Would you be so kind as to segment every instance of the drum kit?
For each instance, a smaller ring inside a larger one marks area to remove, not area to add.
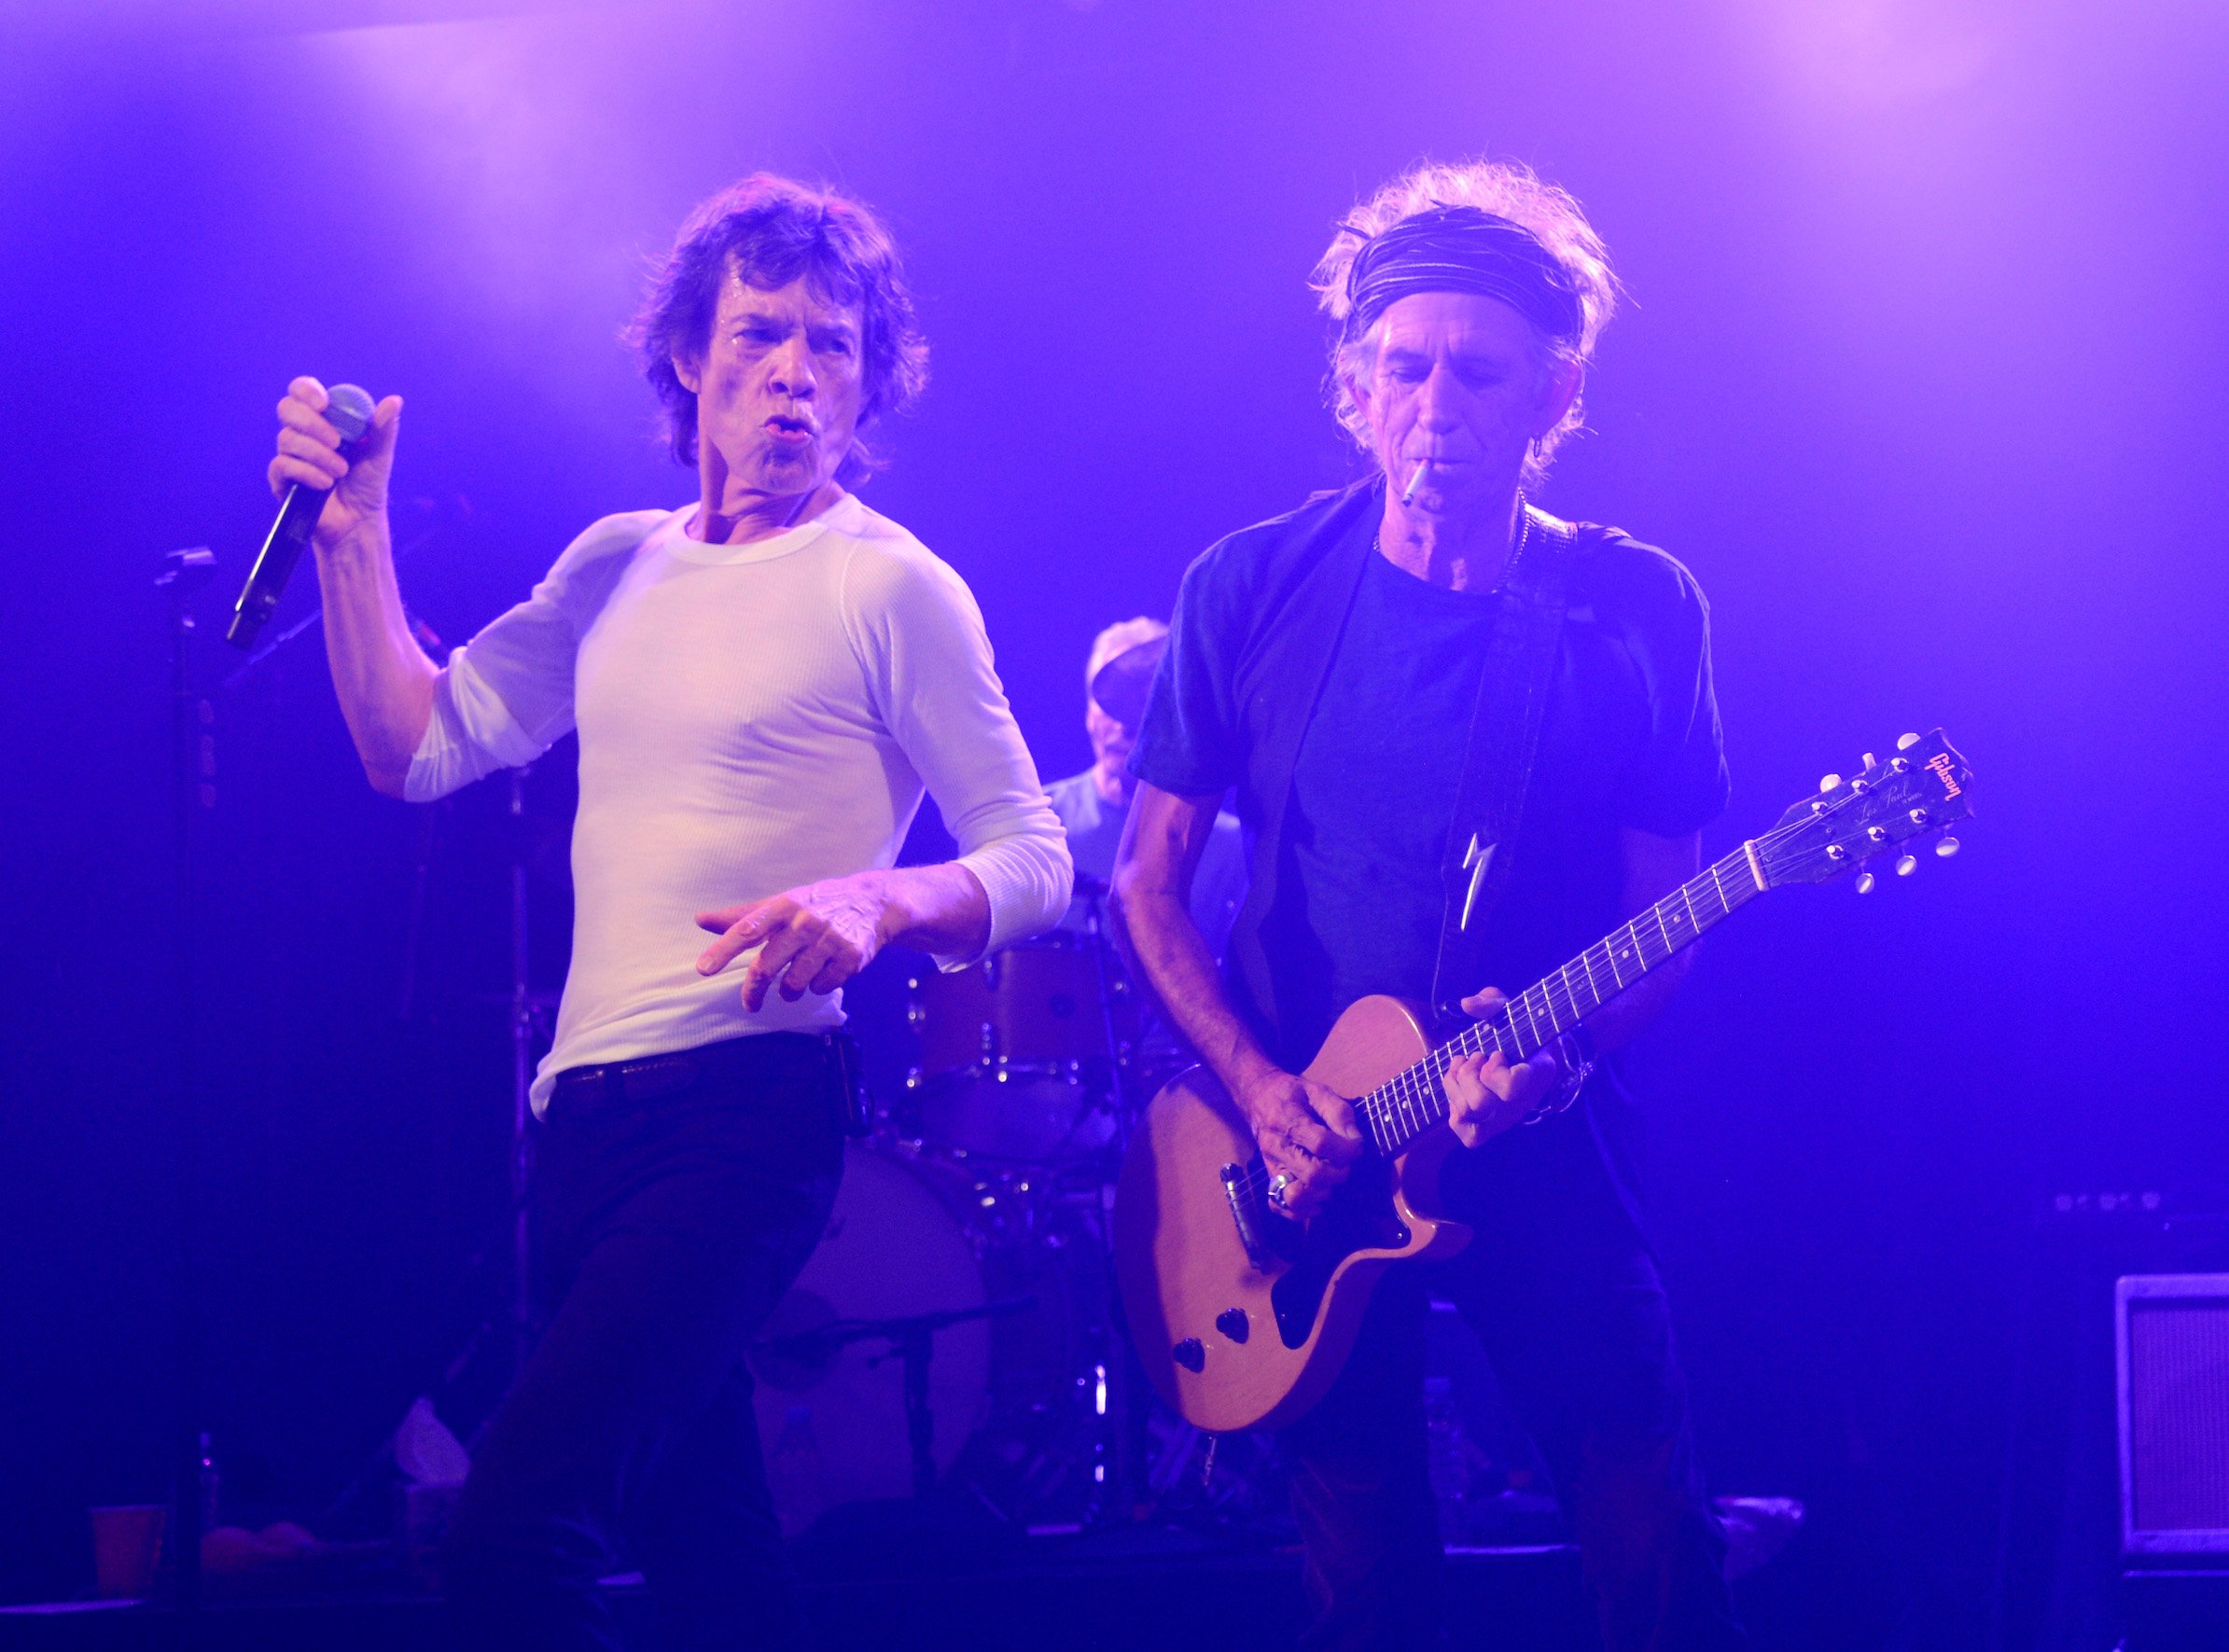
[[[761,1333],[751,1357],[770,1485],[786,1532],[797,1534],[837,1506],[954,1490],[1023,1527],[1072,1528],[1113,1517],[1128,1501],[1136,1419],[1112,1285],[1109,1239],[1113,1186],[1128,1125],[1156,1079],[1143,1006],[1108,942],[1098,890],[1080,898],[1084,925],[1002,950],[958,972],[925,972],[910,981],[907,1019],[919,1059],[868,1137],[848,1144],[843,1182],[824,1240]]]

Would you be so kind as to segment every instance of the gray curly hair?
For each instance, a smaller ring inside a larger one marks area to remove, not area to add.
[[[1329,389],[1335,417],[1366,453],[1372,452],[1367,422],[1353,395],[1352,383],[1373,369],[1380,330],[1375,325],[1357,339],[1344,337],[1351,303],[1347,280],[1353,260],[1366,242],[1403,220],[1440,206],[1474,206],[1523,226],[1567,271],[1581,303],[1582,323],[1577,340],[1552,339],[1533,328],[1542,370],[1591,361],[1596,341],[1616,306],[1617,284],[1605,246],[1571,194],[1541,179],[1522,162],[1478,160],[1461,163],[1423,162],[1380,188],[1344,220],[1310,279],[1321,307],[1335,325]],[[1553,456],[1565,439],[1584,425],[1581,402],[1577,396],[1561,421],[1536,443],[1525,462],[1522,481],[1530,490],[1543,483]]]

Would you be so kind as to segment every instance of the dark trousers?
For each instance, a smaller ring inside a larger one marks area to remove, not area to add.
[[[662,1629],[676,1648],[791,1648],[803,1640],[798,1600],[766,1483],[745,1354],[757,1331],[805,1263],[826,1227],[842,1172],[845,1096],[840,1062],[829,1037],[772,1033],[725,1046],[719,1071],[654,1095],[629,1097],[622,1083],[583,1097],[561,1086],[537,1143],[536,1212],[557,1310],[479,1447],[445,1547],[443,1575],[453,1614],[467,1645],[559,1652],[620,1645],[597,1584],[617,1541],[643,1570]]]
[[[1532,1189],[1490,1205],[1451,1187],[1450,1211],[1478,1222],[1472,1246],[1448,1262],[1395,1269],[1378,1286],[1354,1355],[1325,1400],[1286,1431],[1281,1443],[1306,1555],[1305,1577],[1317,1618],[1302,1644],[1312,1652],[1414,1651],[1441,1645],[1442,1551],[1428,1474],[1424,1401],[1424,1318],[1432,1294],[1452,1301],[1483,1342],[1511,1405],[1546,1461],[1581,1549],[1582,1569],[1609,1652],[1717,1652],[1745,1645],[1722,1576],[1724,1540],[1704,1495],[1690,1440],[1685,1389],[1672,1338],[1667,1303],[1650,1251],[1605,1193],[1556,1204]],[[1456,1646],[1484,1638],[1457,1627]]]

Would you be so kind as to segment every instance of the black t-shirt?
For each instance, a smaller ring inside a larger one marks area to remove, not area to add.
[[[1251,940],[1242,916],[1226,971],[1234,1006],[1284,1066],[1304,1068],[1345,1003],[1372,990],[1421,998],[1428,992],[1441,908],[1439,874],[1484,646],[1500,596],[1448,592],[1401,572],[1369,547],[1384,494],[1374,486],[1328,497],[1219,542],[1189,569],[1130,769],[1142,780],[1182,797],[1215,796],[1234,785],[1263,907]],[[1728,789],[1710,671],[1706,602],[1691,575],[1670,556],[1609,529],[1579,532],[1548,705],[1508,885],[1489,924],[1486,982],[1514,992],[1574,955],[1622,920],[1623,827],[1675,838],[1700,828],[1723,808]],[[1450,1209],[1479,1229],[1480,1255],[1551,1230],[1580,1237],[1623,1219],[1642,1232],[1628,1105],[1613,1064],[1588,1086],[1585,1104],[1448,1161],[1442,1183]],[[1247,983],[1256,966],[1272,1004],[1260,1003]]]
[[[1373,552],[1368,560],[1295,760],[1272,903],[1261,925],[1278,998],[1277,1025],[1262,1028],[1281,1063],[1304,1066],[1344,1006],[1368,992],[1422,1000],[1428,993],[1442,906],[1441,869],[1472,706],[1500,595],[1454,592],[1412,576]],[[1728,787],[1709,670],[1706,603],[1690,574],[1668,555],[1620,535],[1584,535],[1575,555],[1570,602],[1510,880],[1488,937],[1493,984],[1513,993],[1583,949],[1622,919],[1622,827],[1674,838],[1697,829],[1722,810]],[[1233,725],[1228,693],[1169,694],[1149,717],[1130,763],[1135,773],[1163,789],[1199,796],[1244,775],[1245,730]],[[1172,684],[1212,684],[1243,647],[1244,604],[1223,599],[1243,570],[1218,567],[1212,551],[1189,574],[1171,638]]]

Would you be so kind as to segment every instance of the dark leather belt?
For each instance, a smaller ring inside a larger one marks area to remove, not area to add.
[[[689,1049],[615,1062],[567,1069],[554,1078],[549,1108],[550,1117],[576,1118],[619,1106],[635,1106],[671,1095],[700,1083],[757,1078],[787,1061],[821,1053],[835,1061],[848,1086],[857,1067],[850,1034],[836,1030],[829,1033],[777,1032],[750,1035]]]

